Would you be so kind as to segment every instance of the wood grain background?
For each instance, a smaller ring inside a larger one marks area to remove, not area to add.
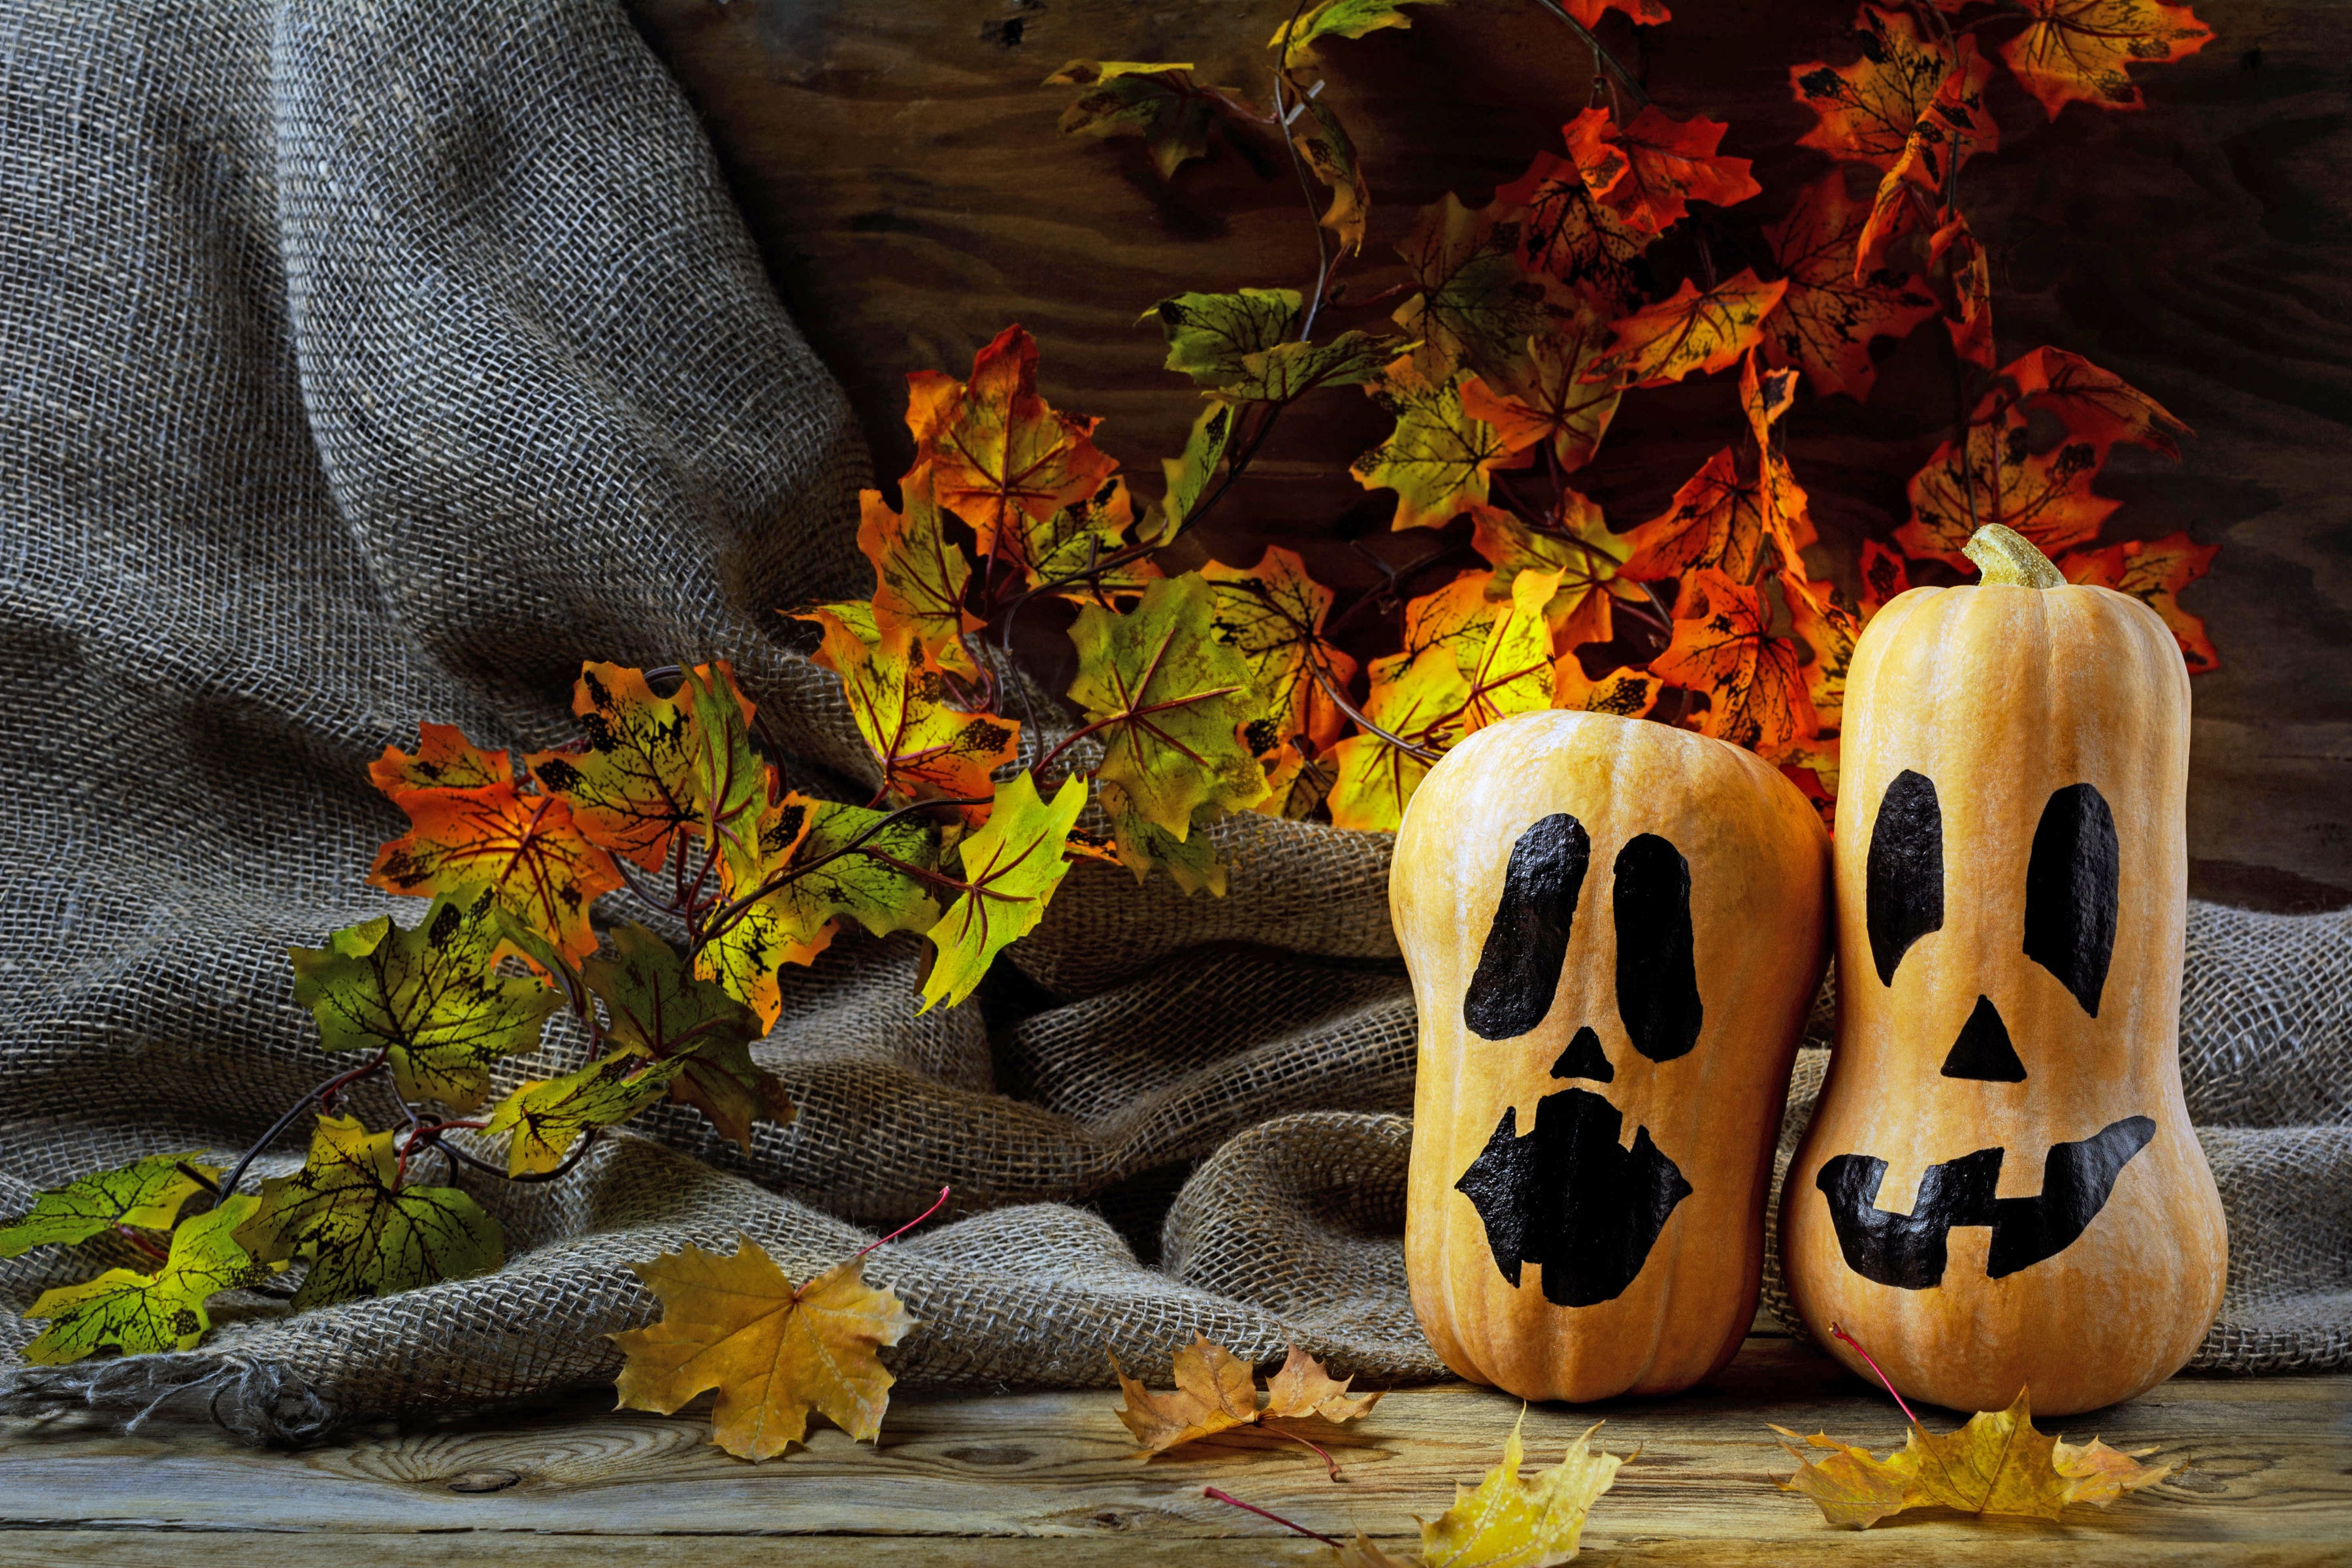
[[[2081,353],[2148,390],[2198,431],[2180,466],[2120,452],[2099,488],[2124,501],[2108,539],[2188,532],[2223,546],[2211,574],[2185,595],[2221,648],[2221,669],[2198,679],[2189,836],[2196,893],[2283,910],[2352,905],[2352,7],[2325,0],[2198,0],[2216,38],[2193,60],[2141,71],[2149,108],[2135,115],[2071,108],[2053,123],[2005,79],[1994,96],[2003,146],[1969,166],[1960,198],[1992,256],[2003,355],[2046,342]],[[1072,90],[1038,85],[1071,58],[1193,60],[1203,77],[1265,97],[1268,37],[1290,0],[631,0],[641,28],[698,103],[788,304],[849,392],[886,477],[905,467],[903,374],[927,366],[965,374],[973,352],[1010,321],[1038,336],[1045,394],[1061,408],[1106,416],[1100,439],[1150,492],[1199,404],[1189,384],[1160,369],[1161,337],[1137,314],[1177,289],[1303,284],[1312,277],[1311,231],[1276,147],[1228,142],[1166,183],[1135,143],[1062,138],[1055,127]],[[1363,293],[1402,277],[1391,247],[1419,207],[1452,189],[1475,206],[1544,150],[1585,96],[1591,63],[1561,26],[1517,0],[1465,0],[1395,31],[1325,50],[1330,90],[1360,142],[1373,192],[1371,238],[1349,279]],[[1727,216],[1720,243],[1733,248],[1828,163],[1793,142],[1811,121],[1786,88],[1791,62],[1852,58],[1850,0],[1678,0],[1673,24],[1639,34],[1611,24],[1663,107],[1730,121],[1725,151],[1754,158],[1768,194]],[[1385,532],[1391,500],[1358,489],[1344,465],[1382,432],[1368,402],[1335,392],[1294,411],[1197,549],[1245,564],[1270,538],[1302,548],[1323,581],[1361,589],[1438,542]],[[1903,483],[1937,441],[1951,396],[1932,327],[1894,353],[1868,405],[1806,397],[1789,425],[1790,452],[1823,536],[1815,568],[1851,578],[1854,542],[1903,520]],[[1721,378],[1630,398],[1600,461],[1579,479],[1621,530],[1649,517],[1735,426],[1732,393]],[[1471,563],[1461,552],[1427,566],[1416,592]]]

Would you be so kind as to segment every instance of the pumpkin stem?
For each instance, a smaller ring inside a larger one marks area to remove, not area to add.
[[[1995,522],[1979,526],[1963,547],[1963,553],[1980,567],[1982,584],[2009,584],[2044,589],[2066,585],[2064,577],[2034,544],[2012,530]]]

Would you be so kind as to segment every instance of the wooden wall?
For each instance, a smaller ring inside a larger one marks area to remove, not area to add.
[[[2201,895],[2281,910],[2352,904],[2352,7],[2325,0],[2197,0],[2217,37],[2193,60],[2140,71],[2150,107],[2137,115],[2071,108],[2053,124],[2009,83],[1995,97],[2004,145],[1969,167],[1960,199],[1994,254],[1996,315],[2005,355],[2046,341],[2084,353],[2155,395],[2199,433],[2180,466],[2119,454],[2100,488],[2125,501],[2109,538],[2189,532],[2223,546],[2213,571],[2183,602],[2209,620],[2223,665],[2198,680],[2190,828],[2193,889]],[[1290,0],[631,0],[641,27],[700,108],[785,300],[854,398],[885,477],[905,466],[902,374],[929,366],[965,374],[974,349],[1015,320],[1039,338],[1045,394],[1062,408],[1106,416],[1100,441],[1151,491],[1198,404],[1187,384],[1160,369],[1160,334],[1136,315],[1176,289],[1305,283],[1314,258],[1300,199],[1277,151],[1229,144],[1163,183],[1136,144],[1062,138],[1055,124],[1072,90],[1038,85],[1068,58],[1179,59],[1264,99],[1268,37]],[[1419,206],[1453,189],[1474,206],[1522,169],[1582,100],[1591,66],[1567,31],[1520,0],[1460,0],[1412,26],[1326,50],[1332,93],[1361,144],[1373,195],[1372,237],[1353,277],[1368,291],[1402,276],[1390,247]],[[1772,194],[1827,166],[1793,141],[1811,121],[1786,89],[1790,62],[1850,58],[1848,0],[1676,0],[1673,24],[1624,39],[1663,107],[1730,121],[1726,151],[1750,156]],[[1246,563],[1268,538],[1303,548],[1326,582],[1372,584],[1367,550],[1397,563],[1426,553],[1432,541],[1386,533],[1387,498],[1364,496],[1342,470],[1381,431],[1369,404],[1340,392],[1295,411],[1200,548]],[[1824,537],[1818,565],[1850,576],[1853,542],[1902,521],[1904,479],[1933,447],[1951,398],[1930,329],[1893,356],[1868,406],[1806,398],[1790,424],[1790,454]],[[1732,396],[1717,381],[1631,399],[1598,465],[1580,477],[1620,529],[1647,518],[1733,427]],[[1777,216],[1771,193],[1736,216]],[[1469,563],[1465,555],[1429,567],[1433,580]]]

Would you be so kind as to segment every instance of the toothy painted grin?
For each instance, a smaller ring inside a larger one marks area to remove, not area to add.
[[[1947,1268],[1948,1231],[1956,1226],[1990,1226],[1992,1231],[1986,1273],[2000,1279],[2053,1256],[2074,1243],[2104,1208],[2123,1169],[2154,1137],[2157,1123],[2144,1115],[2116,1121],[2088,1140],[2052,1144],[2044,1160],[2042,1191],[2032,1197],[2001,1198],[1995,1196],[2005,1150],[1994,1146],[1932,1165],[1923,1173],[1910,1215],[1887,1213],[1874,1205],[1887,1168],[1885,1160],[1859,1154],[1843,1154],[1825,1162],[1815,1182],[1827,1202],[1845,1261],[1853,1271],[1881,1284],[1913,1290],[1938,1286]]]

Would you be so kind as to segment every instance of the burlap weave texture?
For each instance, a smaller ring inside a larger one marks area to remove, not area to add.
[[[401,818],[367,787],[364,763],[428,717],[492,742],[541,746],[570,731],[568,686],[585,657],[647,665],[727,656],[796,753],[796,785],[840,791],[868,776],[835,685],[783,643],[773,608],[867,585],[852,541],[866,459],[840,395],[776,302],[688,107],[610,0],[193,0],[108,5],[21,0],[0,27],[0,667],[18,799],[0,851],[0,1207],[96,1164],[171,1148],[233,1152],[328,1071],[282,952],[373,914],[418,915],[360,879]],[[20,1398],[68,1388],[131,1406],[180,1382],[249,1436],[308,1437],[350,1415],[520,1396],[612,1373],[608,1331],[645,1321],[653,1306],[622,1261],[751,1234],[797,1276],[831,1262],[954,1186],[957,1217],[872,1259],[922,1321],[893,1363],[912,1385],[1100,1384],[1108,1351],[1149,1365],[1197,1329],[1255,1358],[1293,1341],[1379,1382],[1437,1373],[1405,1303],[1398,1244],[1414,1017],[1386,922],[1386,838],[1247,816],[1219,826],[1232,896],[1213,901],[1081,864],[1017,962],[1054,1003],[989,1033],[976,1006],[914,1016],[915,942],[843,939],[812,970],[786,972],[784,1017],[760,1052],[803,1109],[739,1152],[692,1112],[665,1108],[553,1185],[469,1184],[506,1226],[510,1263],[496,1276],[291,1318],[248,1301],[199,1352],[90,1373],[16,1373]],[[2352,1315],[2352,1098],[2345,1066],[2347,922],[2199,910],[2193,921],[2184,1058],[2238,1236],[2241,1270],[2205,1359],[2237,1368],[2342,1364]],[[1185,1173],[1151,1268],[1089,1200]],[[42,1252],[0,1267],[0,1301],[18,1309],[89,1262]],[[581,1042],[560,1033],[502,1082],[575,1066]]]

